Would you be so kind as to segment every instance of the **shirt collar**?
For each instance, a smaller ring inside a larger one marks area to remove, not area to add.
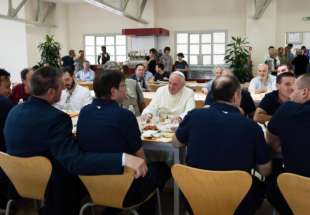
[[[50,105],[47,101],[38,97],[32,96],[27,100],[30,102],[43,104]]]
[[[119,107],[118,103],[116,101],[108,99],[95,98],[92,103],[93,104],[97,106],[110,106]]]
[[[310,100],[304,103],[306,105],[310,105]]]
[[[236,107],[232,105],[225,103],[220,102],[216,102],[212,104],[211,107],[213,107],[221,111],[236,113],[240,113],[240,110]]]

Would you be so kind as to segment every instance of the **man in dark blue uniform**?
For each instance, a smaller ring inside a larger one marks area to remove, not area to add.
[[[181,123],[176,132],[176,137],[174,141],[176,146],[187,146],[187,164],[192,167],[211,170],[243,170],[249,172],[253,169],[257,169],[261,175],[266,176],[270,174],[271,170],[271,165],[268,147],[265,141],[263,132],[259,125],[242,115],[239,108],[241,94],[240,85],[237,79],[232,76],[222,76],[215,80],[212,86],[212,93],[215,101],[211,106],[189,112]],[[234,214],[254,214],[260,201],[263,196],[259,196],[263,193],[259,188],[259,182],[257,178],[253,176],[253,183],[251,189]]]
[[[126,96],[125,75],[118,71],[104,71],[98,75],[94,82],[94,90],[97,98],[90,104],[84,107],[80,113],[77,128],[77,136],[79,145],[84,151],[91,152],[114,153],[128,153],[139,157],[145,159],[144,151],[142,147],[142,142],[139,127],[135,115],[127,109],[120,107],[119,103],[122,103]],[[142,201],[158,187],[161,188],[170,177],[170,170],[166,164],[159,162],[148,164],[148,174],[143,178],[136,179],[131,186],[124,200],[124,206],[127,207],[134,205]],[[139,210],[140,214],[146,214],[150,215],[155,213],[155,202],[151,201],[148,206]]]
[[[121,174],[124,165],[134,169],[137,177],[146,175],[147,168],[143,159],[126,154],[118,153],[88,153],[81,151],[72,134],[72,122],[69,116],[65,113],[56,109],[51,105],[59,101],[63,85],[61,72],[57,69],[50,67],[44,67],[36,70],[31,79],[31,93],[32,97],[26,102],[13,108],[9,114],[5,124],[4,133],[7,150],[9,154],[17,156],[45,156],[50,159],[53,167],[51,178],[46,191],[46,204],[42,212],[44,214],[58,214],[69,215],[78,214],[80,197],[80,182],[77,176],[79,174]]]
[[[293,173],[308,177],[310,177],[310,160],[309,156],[310,146],[309,141],[310,119],[310,74],[304,74],[295,81],[294,90],[290,97],[292,102],[284,103],[276,112],[272,117],[268,125],[267,140],[271,145],[275,152],[282,152],[284,164],[284,171]],[[293,214],[290,210],[275,184],[275,188],[273,193],[269,193],[269,199],[281,215],[284,214]]]
[[[249,118],[253,118],[256,108],[255,104],[250,94],[247,90],[241,90],[241,96],[240,107],[243,114]],[[212,92],[212,87],[209,91],[205,100],[205,105],[212,105],[214,102],[214,100]],[[221,76],[234,76],[231,70],[227,69],[224,69],[222,72]]]
[[[4,137],[3,134],[3,130],[6,119],[9,112],[13,106],[13,105],[10,100],[9,97],[11,93],[11,88],[10,75],[6,70],[2,69],[0,69],[0,151],[6,152]],[[0,208],[5,208],[6,203],[8,199],[8,182],[7,178],[3,173],[1,169],[0,172]]]
[[[6,151],[5,146],[4,138],[3,134],[3,130],[5,122],[6,119],[9,112],[13,106],[13,105],[10,100],[9,97],[11,93],[11,87],[10,89],[11,84],[10,79],[10,75],[6,70],[2,69],[0,69],[0,132],[0,151]]]
[[[272,116],[280,106],[282,104],[287,101],[289,101],[291,93],[293,92],[293,86],[295,81],[295,77],[293,73],[289,72],[283,72],[278,75],[276,80],[277,86],[277,90],[271,92],[265,95],[261,102],[260,103],[256,111],[254,116],[254,120],[260,123],[264,123],[270,120]]]
[[[290,100],[290,96],[293,91],[293,88],[295,80],[295,75],[290,72],[285,72],[278,74],[276,80],[277,90],[271,92],[265,95],[255,112],[254,119],[255,121],[263,124],[269,121],[273,115],[282,104]],[[273,192],[277,179],[278,175],[283,172],[283,155],[279,152],[274,152],[272,156],[272,174],[268,177],[267,177],[265,181],[267,186],[267,193]]]

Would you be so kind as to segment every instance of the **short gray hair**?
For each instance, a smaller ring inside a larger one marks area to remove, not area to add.
[[[62,74],[60,70],[56,68],[48,66],[46,67],[42,67],[35,71],[31,79],[30,84],[30,89],[31,95],[37,96],[41,96],[46,94],[47,93],[49,89],[57,89],[60,87],[59,84],[59,80],[62,76]]]

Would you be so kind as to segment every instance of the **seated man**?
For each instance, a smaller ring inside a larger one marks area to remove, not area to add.
[[[139,116],[143,107],[144,102],[144,98],[142,90],[140,86],[137,81],[134,80],[129,78],[126,78],[125,82],[126,84],[127,93],[127,97],[122,103],[122,107],[132,111],[137,116]]]
[[[54,106],[59,109],[62,110],[78,112],[86,105],[91,103],[92,101],[92,97],[90,91],[86,88],[79,85],[76,81],[74,77],[74,71],[71,67],[67,67],[62,70],[63,74],[62,78],[64,83],[65,90],[62,90],[60,101],[55,104]]]
[[[46,192],[46,199],[42,214],[74,215],[79,213],[80,206],[81,195],[80,190],[81,186],[77,174],[121,174],[123,170],[122,164],[134,169],[136,177],[144,176],[147,172],[147,168],[143,159],[124,153],[88,153],[81,151],[72,134],[72,122],[69,115],[51,106],[59,101],[63,87],[62,74],[59,70],[51,67],[42,67],[34,72],[31,82],[31,93],[32,97],[26,102],[20,105],[15,106],[10,112],[5,123],[4,133],[6,144],[7,152],[12,155],[25,157],[32,156],[44,156],[51,160],[53,168],[51,177]]]
[[[280,65],[277,69],[277,75],[278,75],[284,72],[289,72],[288,66],[286,65]]]
[[[90,69],[90,63],[88,61],[84,61],[83,65],[83,69],[81,70],[76,73],[76,78],[80,81],[93,81],[95,77],[95,75],[94,71]]]
[[[281,73],[277,76],[276,81],[277,90],[273,91],[270,93],[266,94],[260,103],[255,113],[254,118],[255,121],[260,123],[264,123],[270,120],[272,116],[280,106],[282,104],[287,101],[289,101],[290,96],[293,91],[293,86],[295,81],[295,77],[293,73],[289,72],[284,72],[282,73]]]
[[[310,177],[310,168],[309,163],[310,161],[308,153],[310,149],[309,141],[310,117],[310,74],[304,74],[295,81],[293,93],[290,96],[291,101],[284,103],[276,112],[272,117],[268,125],[267,138],[268,141],[276,152],[282,152],[284,164],[284,172],[290,172],[301,175],[306,177]],[[275,183],[274,184],[274,189],[268,193],[269,198],[268,198],[280,214],[293,214],[286,203]]]
[[[6,152],[5,143],[3,132],[4,125],[8,114],[11,109],[13,105],[9,97],[11,93],[11,88],[10,75],[6,70],[2,69],[0,69],[0,151],[5,152]],[[0,209],[4,209],[8,200],[8,196],[10,192],[8,180],[0,168]]]
[[[265,141],[263,132],[259,125],[243,116],[239,110],[241,95],[240,85],[237,79],[232,76],[224,76],[215,80],[212,86],[212,90],[215,102],[209,107],[201,109],[196,109],[189,112],[181,123],[176,132],[174,143],[177,147],[187,146],[187,152],[186,163],[190,166],[197,168],[212,170],[242,170],[250,173],[252,169],[257,169],[261,175],[266,176],[270,174],[271,170],[271,165],[268,147]],[[259,182],[257,178],[253,176],[253,183],[251,188],[247,195],[237,209],[236,214],[254,214],[260,201],[263,197],[259,186]]]
[[[214,75],[215,75],[214,79],[211,80],[207,82],[207,83],[203,88],[204,93],[207,94],[208,94],[208,93],[211,89],[212,84],[215,79],[221,77],[223,72],[223,68],[219,66],[216,66],[213,71]]]
[[[256,94],[267,93],[272,91],[276,89],[276,78],[270,74],[268,72],[268,65],[264,64],[259,64],[257,68],[257,77],[254,77],[250,82],[248,89],[251,94]]]
[[[0,151],[6,152],[5,145],[5,143],[3,134],[3,130],[5,122],[6,119],[9,112],[13,106],[13,105],[9,97],[11,93],[11,87],[10,89],[11,84],[10,79],[10,73],[3,69],[0,69]]]
[[[171,74],[169,80],[168,86],[165,86],[158,88],[149,105],[143,110],[142,115],[143,118],[151,118],[160,112],[163,112],[167,114],[175,117],[180,120],[183,119],[187,112],[195,108],[194,92],[190,89],[185,86],[185,77],[183,73],[176,71]]]
[[[135,155],[143,159],[145,159],[139,127],[135,116],[129,111],[119,106],[126,98],[126,93],[125,78],[124,74],[118,71],[104,71],[96,77],[94,84],[94,89],[96,97],[92,104],[87,105],[81,110],[78,121],[77,130],[77,136],[80,147],[85,151],[93,152],[114,153],[126,153]],[[128,192],[124,202],[124,207],[129,207],[142,201],[158,187],[163,187],[170,175],[170,171],[167,165],[158,162],[154,164],[150,164],[148,174],[143,178],[135,180]],[[150,211],[141,214],[154,214],[155,210]]]
[[[244,115],[252,119],[254,115],[256,108],[255,104],[250,94],[247,90],[242,89],[241,92],[241,98],[240,107],[243,115]],[[210,89],[205,100],[205,105],[212,105],[214,102],[213,93],[212,95],[212,90]],[[224,76],[234,76],[231,70],[227,69],[224,69],[219,77]]]
[[[33,70],[28,68],[21,70],[21,77],[22,83],[17,85],[13,87],[11,96],[10,97],[11,100],[13,104],[17,104],[21,101],[23,102],[27,100],[30,95],[29,91],[30,91],[29,87],[31,78],[33,73]]]
[[[3,130],[5,121],[8,115],[10,110],[12,109],[13,105],[9,97],[11,93],[11,88],[10,73],[3,69],[0,69],[0,151],[2,152],[6,152],[5,142],[3,134]],[[0,208],[5,208],[8,200],[8,196],[13,197],[9,194],[12,194],[9,187],[11,186],[7,178],[4,174],[0,168]]]
[[[169,80],[169,76],[170,74],[168,72],[164,71],[164,65],[162,63],[158,63],[156,66],[156,72],[154,76],[154,81],[167,81]]]
[[[145,78],[145,66],[142,64],[137,64],[135,70],[135,74],[130,77],[132,79],[136,80],[140,85],[143,91],[147,91],[148,90],[148,86],[147,81]]]

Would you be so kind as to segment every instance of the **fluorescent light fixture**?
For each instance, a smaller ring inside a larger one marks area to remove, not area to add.
[[[97,0],[83,0],[86,2],[97,7],[104,9],[114,14],[121,16],[126,17],[133,20],[144,24],[148,24],[148,22],[147,21],[140,18],[140,19],[124,12],[117,9],[111,6],[104,3],[100,2]]]
[[[122,16],[125,14],[121,11],[117,10],[112,7],[105,4],[99,2],[95,0],[83,0],[86,2],[95,6],[106,10],[117,15]]]

